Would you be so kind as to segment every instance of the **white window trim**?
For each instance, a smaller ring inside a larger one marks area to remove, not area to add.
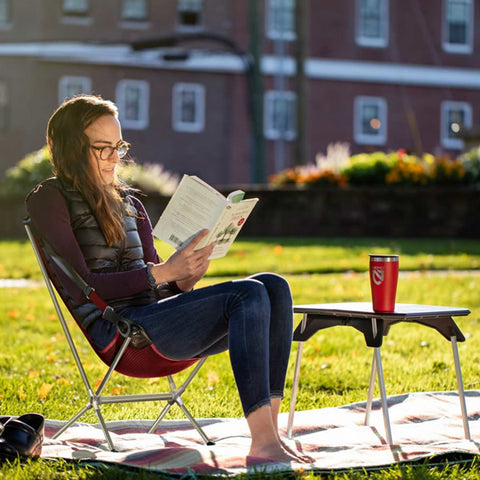
[[[6,0],[7,9],[9,14],[9,17],[6,22],[0,23],[0,31],[4,30],[8,30],[12,28],[13,24],[12,23],[13,5],[11,1],[10,0]]]
[[[389,32],[389,0],[384,0],[381,4],[384,10],[380,12],[382,19],[382,26],[383,34],[381,38],[377,38],[365,37],[361,35],[360,30],[360,0],[355,0],[356,11],[355,13],[356,41],[357,45],[364,47],[381,48],[385,48],[388,46]]]
[[[205,124],[205,97],[206,95],[205,86],[201,84],[191,83],[177,83],[173,86],[172,97],[172,127],[175,131],[182,132],[198,133],[204,130]],[[194,122],[184,122],[181,118],[181,107],[180,103],[181,97],[180,93],[184,89],[194,90],[195,94],[195,100],[197,116]]]
[[[122,128],[134,130],[143,130],[149,127],[149,113],[150,91],[150,87],[148,82],[143,80],[134,80],[124,79],[117,83],[115,96],[117,105],[119,110],[119,118]],[[132,86],[140,89],[139,119],[133,119],[135,120],[124,118],[125,107],[125,92],[127,87]]]
[[[357,96],[354,101],[354,139],[357,144],[366,145],[384,145],[387,140],[387,103],[384,97]],[[376,103],[379,108],[379,115],[381,124],[378,136],[363,133],[362,128],[362,115],[361,117],[362,108],[365,103]]]
[[[440,126],[441,134],[441,143],[444,148],[454,150],[462,150],[464,147],[464,141],[460,138],[450,138],[448,135],[448,112],[451,110],[463,110],[465,114],[464,127],[467,128],[471,128],[472,124],[472,108],[470,104],[466,102],[448,101],[443,101],[441,104],[441,116],[440,114],[441,122]]]
[[[69,83],[73,81],[78,82],[83,84],[81,93],[85,93],[87,94],[91,93],[92,89],[92,83],[91,78],[84,76],[71,76],[62,76],[59,81],[58,92],[58,103],[60,104],[64,102],[68,97],[66,94],[67,87]]]
[[[64,9],[62,4],[62,15],[61,22],[65,24],[72,25],[85,26],[89,26],[93,24],[93,20],[91,16],[90,7],[90,2],[87,2],[87,8],[85,13],[81,12],[75,13],[75,11],[69,11]]]
[[[271,17],[272,13],[271,0],[265,0],[265,7],[266,11],[265,20],[265,29],[267,38],[274,40],[293,41],[296,39],[295,25],[293,25],[294,31],[280,31],[272,27]],[[293,0],[296,1],[305,1],[303,0]]]
[[[277,129],[273,127],[271,105],[272,107],[272,100],[276,98],[282,97],[288,100],[295,102],[297,97],[295,93],[290,91],[274,90],[270,90],[265,93],[264,98],[264,137],[271,140],[277,140],[281,139],[286,140],[294,140],[297,136],[296,123],[294,119],[293,129],[288,130],[282,133]],[[293,115],[297,114],[294,110]]]
[[[459,54],[472,54],[473,52],[474,19],[474,3],[472,0],[468,0],[470,7],[470,13],[468,17],[469,22],[468,25],[467,40],[467,44],[460,45],[458,44],[453,44],[448,42],[448,27],[447,20],[448,0],[443,0],[442,33],[442,46],[444,51],[448,53]]]

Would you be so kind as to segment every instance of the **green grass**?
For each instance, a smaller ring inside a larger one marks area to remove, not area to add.
[[[370,297],[367,270],[369,253],[393,252],[400,254],[401,275],[397,296],[397,302],[452,305],[471,308],[472,315],[456,319],[467,340],[459,345],[465,389],[479,389],[478,370],[480,355],[480,299],[477,292],[480,278],[480,271],[465,273],[457,270],[476,270],[480,256],[480,242],[464,240],[414,240],[336,239],[280,240],[270,241],[238,241],[227,257],[213,262],[204,284],[215,283],[234,276],[270,269],[285,274],[291,285],[295,303],[350,301],[368,301]],[[48,418],[67,419],[77,410],[70,398],[83,397],[83,387],[77,376],[45,288],[41,286],[0,289],[0,412],[15,415],[31,411],[40,411]],[[362,335],[352,328],[336,327],[316,334],[304,347],[301,382],[297,403],[297,409],[321,408],[366,400],[372,351],[366,347]],[[456,390],[455,375],[450,345],[437,332],[421,326],[400,324],[393,327],[381,350],[388,395],[419,391]],[[242,415],[227,353],[209,359],[183,398],[197,417],[236,417]],[[0,477],[21,479],[162,478],[159,474],[115,468],[86,467],[64,462],[50,462],[42,460],[22,467],[17,465],[0,467]],[[480,467],[473,465],[407,466],[383,469],[367,474],[361,472],[337,473],[329,478],[377,478],[383,480],[394,478],[480,478]],[[30,247],[26,242],[2,241],[0,245],[0,278],[41,278]],[[104,407],[106,419],[152,418],[156,416],[155,404],[145,404]],[[118,376],[113,379],[112,388],[123,393],[150,391],[163,386],[164,379],[148,381]],[[87,369],[93,379],[99,378],[104,369],[81,336],[77,335],[81,353],[85,356]],[[287,379],[287,396],[282,409],[287,411],[296,349],[294,344]],[[298,473],[296,477],[309,478],[315,475]],[[170,418],[182,416],[174,408]],[[96,421],[94,415],[84,417],[85,421]],[[432,273],[426,268],[442,271]]]
[[[278,272],[284,274],[327,273],[337,273],[347,271],[363,272],[368,268],[368,253],[393,253],[401,255],[400,266],[403,271],[424,270],[480,269],[480,241],[473,239],[414,239],[326,238],[275,238],[271,239],[259,239],[239,240],[234,243],[228,255],[211,263],[208,276],[233,276],[246,275],[261,270]],[[0,240],[0,278],[24,278],[39,279],[40,275],[32,250],[27,241]],[[172,249],[163,243],[157,241],[156,245],[161,257],[167,258]]]

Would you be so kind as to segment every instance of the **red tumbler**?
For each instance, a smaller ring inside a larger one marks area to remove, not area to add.
[[[398,255],[392,255],[370,254],[370,279],[373,310],[379,313],[389,313],[394,312],[395,308],[396,289],[397,289],[399,265],[399,259]]]

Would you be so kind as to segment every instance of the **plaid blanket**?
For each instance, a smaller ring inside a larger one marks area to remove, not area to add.
[[[196,431],[187,421],[165,420],[154,434],[147,433],[151,421],[143,420],[107,422],[117,451],[109,451],[101,429],[95,424],[77,423],[55,440],[50,438],[62,425],[61,421],[47,420],[45,441],[42,456],[46,458],[59,458],[114,463],[176,473],[184,473],[190,470],[200,474],[218,475],[237,474],[253,470],[337,470],[386,466],[401,462],[408,462],[451,454],[472,456],[480,454],[480,391],[466,391],[467,409],[472,440],[465,439],[458,394],[454,392],[432,392],[397,395],[388,398],[390,418],[394,445],[387,445],[380,402],[374,401],[369,427],[364,425],[366,402],[350,404],[338,407],[296,412],[292,439],[286,442],[315,458],[312,465],[267,463],[246,461],[250,440],[246,421],[242,418],[221,418],[203,419],[199,421],[208,436],[216,443],[212,446],[205,445]],[[285,434],[288,414],[284,413],[280,415],[280,426]]]

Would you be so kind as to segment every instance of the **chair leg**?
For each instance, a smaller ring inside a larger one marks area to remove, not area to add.
[[[294,416],[295,412],[296,400],[298,391],[298,387],[300,374],[300,367],[303,350],[303,342],[298,342],[298,346],[295,365],[293,382],[292,389],[289,413],[287,425],[287,438],[292,439],[292,432]]]
[[[84,407],[57,431],[51,438],[56,439],[72,425],[89,410],[93,407],[90,403]]]
[[[171,397],[157,418],[153,423],[148,432],[153,434],[168,412],[173,404],[177,404],[184,414],[200,435],[207,445],[214,445],[214,443],[210,440],[196,420],[185,406],[181,397],[185,390],[194,378],[199,370],[203,365],[207,358],[205,357],[197,363],[181,386],[177,387],[172,377],[173,376],[168,376],[168,380],[171,393]]]
[[[191,414],[184,404],[184,403],[180,396],[175,402],[180,408],[184,414],[200,435],[204,441],[206,445],[213,445],[216,443],[212,441],[211,441],[207,435],[205,433],[197,421]]]
[[[464,430],[465,437],[467,440],[471,440],[466,404],[464,392],[464,388],[459,356],[456,336],[452,336],[450,339],[451,341],[456,374],[457,385],[462,415]]]
[[[102,429],[106,440],[110,451],[114,452],[115,448],[112,439],[105,421],[98,405],[94,405],[93,407]]]

